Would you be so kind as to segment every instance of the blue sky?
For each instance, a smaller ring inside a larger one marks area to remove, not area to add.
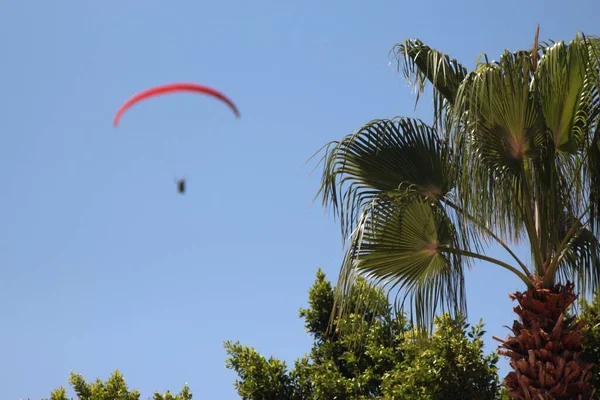
[[[318,266],[335,280],[343,254],[338,226],[313,198],[321,175],[304,163],[321,145],[350,133],[370,119],[404,115],[429,119],[429,103],[414,111],[414,97],[404,80],[388,64],[388,50],[400,40],[417,37],[472,67],[479,52],[496,59],[502,50],[530,47],[536,23],[541,23],[541,39],[571,39],[577,30],[600,35],[598,1],[465,1],[461,2],[333,1],[113,1],[3,1],[0,17],[1,72],[0,77],[0,319],[0,385],[5,399],[40,398],[66,382],[71,369],[90,379],[105,378],[116,368],[121,369],[131,387],[140,388],[145,399],[155,390],[178,390],[187,381],[197,399],[235,399],[234,373],[225,369],[223,340],[238,340],[289,362],[309,351],[310,341],[296,312],[305,303]],[[469,319],[474,322],[483,317],[487,325],[487,351],[496,348],[490,334],[505,337],[514,315],[507,293],[521,287],[507,272],[478,263],[468,276]],[[142,103],[124,116],[118,129],[112,128],[112,118],[120,103],[137,91],[156,84],[189,80],[214,86],[232,97],[243,115],[238,121],[226,106],[207,97],[188,95],[169,96]],[[188,181],[188,194],[179,197],[172,180],[184,174]]]

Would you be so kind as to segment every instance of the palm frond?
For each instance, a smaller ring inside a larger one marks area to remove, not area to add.
[[[596,96],[594,100],[593,106],[595,121],[595,126],[590,136],[589,145],[586,152],[587,156],[586,180],[589,184],[588,198],[590,206],[590,222],[591,230],[596,237],[600,237],[600,117],[599,119],[600,108],[600,38],[587,36],[586,39],[589,51],[589,64],[588,68],[589,72],[588,77],[594,87]]]
[[[588,42],[579,35],[567,45],[562,41],[556,42],[550,47],[544,49],[535,74],[535,86],[545,123],[554,146],[557,150],[573,154],[579,150],[590,128],[590,124],[595,116],[598,98],[594,83],[593,72],[588,68],[590,57]]]
[[[593,128],[598,115],[598,93],[597,86],[594,82],[597,75],[597,68],[592,67],[590,41],[579,34],[568,46],[563,42],[556,42],[542,47],[542,54],[532,87],[532,92],[539,104],[539,108],[543,123],[541,131],[544,137],[543,144],[536,158],[531,160],[531,169],[533,177],[534,197],[538,213],[536,224],[543,258],[547,259],[559,257],[554,252],[563,240],[556,228],[557,221],[562,219],[563,215],[579,215],[587,208],[590,189],[590,179],[588,167]],[[555,267],[546,272],[546,281],[550,282],[555,271],[556,262],[552,261]]]
[[[532,78],[531,52],[504,52],[499,62],[482,64],[464,80],[459,89],[454,110],[455,120],[464,127],[455,130],[458,136],[455,142],[464,144],[461,149],[462,171],[457,193],[463,209],[484,220],[489,226],[497,229],[501,236],[518,240],[524,227],[523,213],[533,206],[527,203],[526,160],[536,155],[542,143],[539,118],[535,101],[529,91]]]
[[[532,52],[531,59],[532,57],[532,68],[534,72],[537,68],[537,61],[539,56],[538,51],[539,53],[539,35],[540,25],[538,24],[536,28],[535,37],[534,36],[534,41],[531,52]]]
[[[453,104],[460,84],[467,75],[468,70],[456,60],[426,45],[418,39],[413,39],[394,46],[391,52],[397,63],[397,69],[402,71],[407,80],[415,86],[417,103],[428,81],[432,84],[434,91],[434,115],[438,121],[441,116],[444,103]]]
[[[600,121],[598,121],[597,126],[588,151],[588,160],[587,167],[590,185],[589,195],[590,209],[590,218],[591,228],[593,232],[600,232]]]
[[[411,309],[416,326],[422,329],[431,328],[434,316],[439,309],[455,314],[466,313],[466,305],[464,295],[464,262],[459,253],[442,253],[441,248],[446,247],[457,249],[459,245],[458,236],[454,226],[443,208],[427,200],[414,198],[411,202],[398,203],[393,200],[376,199],[364,210],[360,222],[355,230],[341,271],[336,300],[342,307],[338,308],[344,313],[344,301],[349,298],[348,294],[357,278],[361,276],[378,286],[384,287],[390,291],[397,291],[401,303]]]
[[[600,282],[600,268],[597,266],[600,261],[600,242],[590,230],[585,227],[579,219],[572,215],[563,214],[562,218],[558,220],[556,225],[559,233],[559,237],[565,238],[569,232],[575,231],[563,253],[557,273],[559,280],[575,282],[583,298],[597,289]]]
[[[386,192],[389,197],[396,197],[415,194],[426,197],[437,198],[446,195],[454,184],[454,172],[452,167],[450,150],[439,138],[436,131],[420,121],[406,118],[400,118],[389,120],[373,120],[355,133],[338,142],[332,142],[326,150],[323,158],[324,168],[321,187],[318,194],[322,195],[324,206],[331,206],[341,221],[343,237],[347,237],[353,229],[365,206],[373,199]]]

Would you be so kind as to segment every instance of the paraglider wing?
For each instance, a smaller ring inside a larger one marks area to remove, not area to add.
[[[138,93],[133,96],[124,103],[119,109],[116,114],[113,122],[115,127],[117,127],[121,116],[130,108],[137,103],[148,98],[161,95],[177,92],[194,92],[209,95],[225,102],[232,110],[239,119],[240,114],[234,103],[226,96],[216,90],[206,86],[192,83],[172,83],[151,88]]]

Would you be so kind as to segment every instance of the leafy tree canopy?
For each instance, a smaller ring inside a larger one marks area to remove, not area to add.
[[[228,355],[226,366],[239,374],[234,386],[241,398],[250,400],[267,399],[413,399],[420,400],[477,398],[483,400],[499,399],[499,384],[496,365],[498,358],[497,354],[483,355],[483,323],[471,327],[462,316],[453,319],[447,313],[435,319],[436,331],[426,340],[418,340],[410,322],[402,314],[394,311],[383,291],[372,287],[363,279],[359,279],[351,291],[350,312],[344,314],[329,325],[331,314],[334,309],[334,289],[320,269],[315,282],[309,291],[309,308],[299,310],[307,331],[315,338],[311,351],[303,357],[296,360],[293,368],[288,370],[286,363],[273,357],[267,359],[253,348],[229,341],[224,344]]]
[[[136,390],[129,390],[123,375],[117,369],[105,382],[98,378],[95,382],[87,382],[82,375],[72,372],[69,379],[70,384],[77,396],[77,400],[140,400],[140,393]],[[185,385],[179,394],[173,394],[169,391],[163,394],[156,392],[151,400],[192,400],[192,394],[189,388]],[[67,390],[63,387],[53,391],[49,400],[71,400],[67,395]]]

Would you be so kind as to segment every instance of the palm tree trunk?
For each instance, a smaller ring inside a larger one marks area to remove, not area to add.
[[[510,298],[520,304],[514,308],[521,321],[515,321],[511,330],[514,336],[510,336],[505,340],[493,337],[501,343],[499,353],[510,358],[510,364],[513,369],[506,377],[504,383],[509,396],[514,399],[539,400],[563,400],[572,399],[587,400],[593,398],[594,390],[590,383],[593,365],[582,360],[580,356],[583,350],[582,321],[575,324],[575,317],[565,318],[566,310],[578,297],[573,291],[573,284],[569,283],[565,285],[558,284],[550,289],[542,289],[542,281],[536,281],[534,289],[511,294]]]

